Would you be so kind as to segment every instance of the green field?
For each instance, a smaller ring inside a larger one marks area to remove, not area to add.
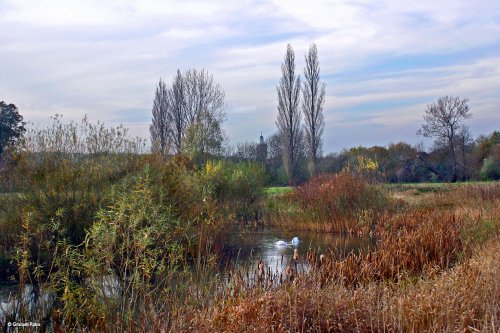
[[[266,187],[265,189],[265,193],[269,195],[278,195],[286,193],[291,192],[293,188],[288,186],[284,186],[286,187]]]
[[[420,192],[434,192],[445,189],[447,187],[454,188],[465,185],[484,185],[498,183],[498,181],[469,181],[465,182],[447,183],[438,182],[434,183],[430,182],[418,183],[387,183],[383,184],[384,187],[391,190],[401,191],[412,190],[417,190]]]

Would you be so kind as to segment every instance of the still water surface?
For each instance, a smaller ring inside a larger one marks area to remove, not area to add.
[[[270,267],[274,271],[281,272],[286,268],[293,256],[295,248],[299,254],[299,262],[303,268],[307,268],[308,264],[304,257],[309,250],[312,250],[319,254],[333,251],[341,257],[345,256],[352,251],[357,252],[364,252],[374,247],[373,241],[367,237],[353,237],[352,235],[325,233],[310,232],[306,231],[292,232],[286,232],[281,230],[268,228],[255,231],[247,231],[235,233],[232,236],[226,252],[228,258],[232,259],[237,267],[243,266],[256,267],[261,259],[266,267]],[[287,246],[277,246],[276,242],[280,240],[287,242]],[[293,237],[298,237],[299,241],[297,247],[292,242]]]
[[[309,232],[305,231],[293,232],[267,228],[258,230],[244,231],[233,233],[225,247],[225,259],[219,267],[221,273],[224,277],[230,270],[249,269],[254,271],[261,259],[267,270],[279,274],[284,271],[293,258],[294,250],[297,249],[299,254],[299,260],[298,271],[306,271],[310,265],[304,257],[309,250],[316,251],[317,254],[335,252],[337,256],[342,257],[352,252],[364,252],[374,247],[374,243],[370,238],[353,237],[352,235]],[[0,317],[11,310],[18,303],[13,300],[17,294],[17,286],[0,286]],[[110,295],[110,290],[119,290],[119,286],[114,285],[112,277],[108,277],[108,284],[103,293]],[[29,298],[30,294],[29,284],[22,297]],[[288,244],[282,247],[275,244],[280,240],[284,241]],[[292,238],[298,237],[300,243],[292,245]],[[49,297],[45,294],[44,298]]]

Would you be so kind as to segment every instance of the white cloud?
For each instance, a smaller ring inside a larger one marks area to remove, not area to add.
[[[478,132],[490,130],[498,117],[496,108],[499,104],[500,60],[490,54],[500,43],[500,3],[485,0],[469,1],[334,1],[323,0],[308,2],[295,0],[253,1],[226,1],[94,0],[82,1],[30,0],[0,1],[0,38],[2,42],[0,88],[0,100],[16,103],[26,118],[38,122],[55,113],[63,113],[67,119],[78,118],[86,113],[92,118],[116,123],[119,110],[144,110],[146,118],[150,108],[154,86],[160,76],[169,80],[176,70],[189,67],[206,68],[226,90],[229,131],[233,141],[254,139],[253,129],[249,129],[248,122],[272,132],[276,113],[276,85],[280,75],[280,66],[287,43],[292,43],[296,53],[297,72],[302,72],[303,56],[312,41],[318,45],[322,74],[327,79],[327,117],[330,121],[331,134],[325,133],[325,151],[337,150],[341,141],[334,133],[341,128],[354,130],[356,126],[385,126],[406,128],[419,119],[425,105],[445,94],[468,96],[475,116],[472,121]],[[427,68],[425,62],[408,65],[406,70],[381,72],[372,68],[373,64],[409,56],[445,57],[456,54],[449,64]],[[133,133],[148,137],[148,125],[132,119],[127,125]],[[359,140],[369,141],[371,135],[380,138],[382,129],[371,132],[366,128],[350,139],[353,145]],[[388,108],[365,111],[369,103],[387,103]],[[403,107],[389,106],[397,101],[408,101]],[[358,81],[348,77],[356,69]],[[352,116],[341,109],[354,109]],[[468,53],[467,59],[461,59],[460,53]],[[239,125],[237,119],[245,119],[246,123]],[[484,54],[475,51],[485,47]]]

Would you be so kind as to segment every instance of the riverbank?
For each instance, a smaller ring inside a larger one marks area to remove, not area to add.
[[[60,210],[45,230],[29,229],[37,225],[25,224],[24,242],[19,257],[24,284],[37,277],[39,291],[50,290],[56,298],[51,310],[13,313],[3,319],[39,319],[44,330],[58,325],[61,331],[85,330],[118,332],[125,331],[223,331],[274,330],[279,331],[324,330],[381,331],[391,328],[402,331],[448,330],[477,329],[486,331],[498,322],[498,301],[487,296],[498,292],[497,285],[490,285],[498,271],[478,266],[498,263],[498,257],[489,255],[482,250],[498,251],[500,223],[500,183],[440,186],[433,191],[369,184],[346,173],[311,182],[300,188],[273,191],[264,197],[257,187],[253,193],[240,188],[240,172],[233,166],[210,164],[198,175],[190,170],[180,176],[177,164],[164,169],[147,169],[113,187],[106,197],[107,209],[99,209],[82,245],[70,245],[61,237],[60,228],[65,212]],[[244,220],[260,209],[269,209],[270,203],[280,203],[275,207],[283,224],[277,228],[278,233],[266,236],[264,250],[252,257],[252,225]],[[242,217],[238,224],[244,230],[232,246],[233,256],[239,257],[237,245],[248,242],[243,264],[226,266],[222,271],[218,263],[232,236],[235,217]],[[279,239],[289,240],[298,234],[298,229],[326,238],[320,247],[313,244],[304,248],[289,247],[280,255],[272,244]],[[50,244],[52,267],[35,270],[43,258],[30,257],[30,237],[51,235],[62,238],[41,244]],[[347,235],[349,240],[361,235],[377,242],[363,251],[342,250],[333,235]],[[123,293],[107,296],[98,280],[88,278],[94,276],[108,276],[111,271]],[[180,188],[193,188],[191,201],[169,206],[163,194],[174,195],[176,200],[186,199]],[[470,306],[458,307],[464,314],[457,320],[457,304],[452,300],[455,294],[465,299],[479,295]],[[337,234],[326,234],[324,225],[332,225]],[[417,311],[413,316],[410,303],[416,297]],[[467,278],[461,286],[457,276],[461,274]],[[42,318],[39,313],[53,313]],[[245,186],[253,187],[249,179]],[[443,298],[443,304],[433,304]],[[344,221],[355,224],[338,224]]]
[[[315,269],[307,274],[288,275],[285,283],[273,289],[265,283],[249,288],[240,288],[238,294],[219,299],[209,306],[195,311],[194,317],[186,318],[180,312],[170,327],[171,331],[344,331],[368,332],[393,330],[405,332],[438,331],[474,331],[495,332],[500,323],[500,183],[474,184],[431,191],[422,199],[422,194],[406,193],[407,200],[401,211],[386,214],[376,228],[377,248],[365,255],[353,254],[342,259],[329,252],[304,258],[315,263]],[[391,193],[397,196],[402,188],[398,188]]]
[[[321,284],[321,271],[316,275],[309,275],[279,289],[269,291],[257,289],[231,302],[219,302],[205,310],[196,312],[194,317],[175,321],[170,331],[230,331],[234,332],[299,331],[344,332],[381,332],[389,330],[408,332],[438,331],[442,332],[465,331],[495,332],[500,323],[499,310],[500,278],[500,242],[498,238],[488,241],[482,248],[476,248],[470,258],[451,268],[443,271],[430,271],[423,276],[405,279],[395,283],[386,283],[373,281],[359,287],[345,286],[340,279]]]

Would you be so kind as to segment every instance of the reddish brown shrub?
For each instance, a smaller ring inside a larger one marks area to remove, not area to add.
[[[345,171],[338,174],[325,174],[317,176],[308,182],[296,188],[291,192],[274,200],[270,209],[271,223],[291,229],[304,229],[329,232],[339,232],[368,233],[374,225],[375,216],[381,212],[387,207],[387,200],[381,190],[374,185],[369,184],[361,178]]]

